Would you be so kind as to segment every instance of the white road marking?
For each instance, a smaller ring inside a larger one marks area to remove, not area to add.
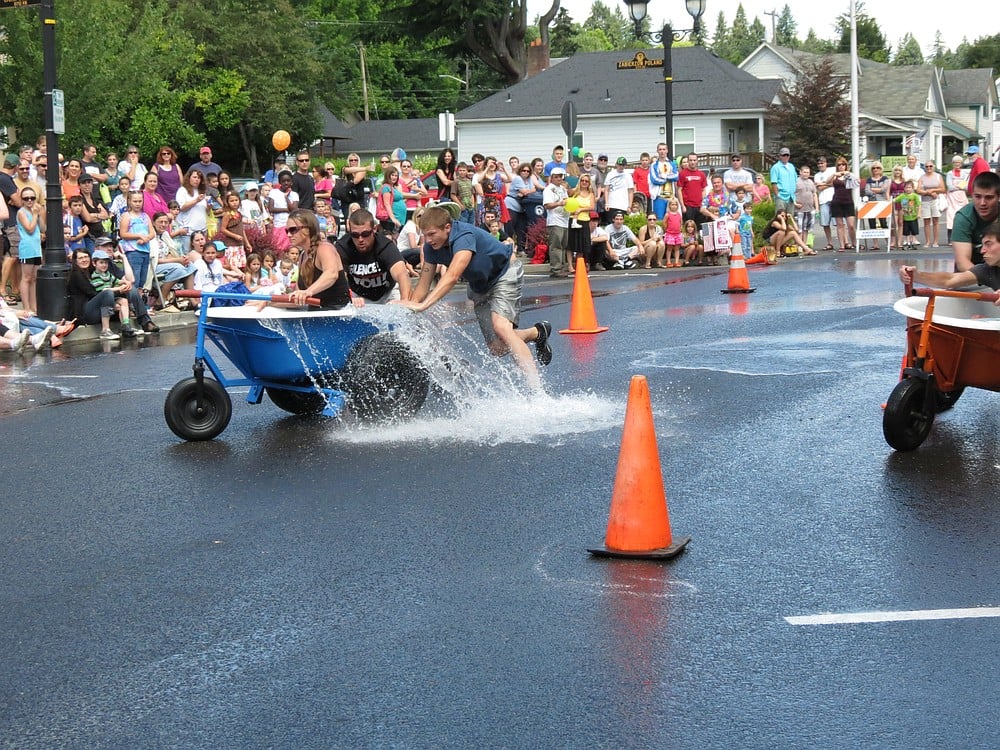
[[[955,619],[985,618],[1000,617],[1000,607],[975,607],[967,608],[897,611],[879,611],[844,613],[833,613],[785,617],[786,622],[792,625],[824,625],[913,621]]]

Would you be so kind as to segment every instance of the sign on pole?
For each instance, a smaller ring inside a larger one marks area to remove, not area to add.
[[[37,6],[41,6],[41,0],[0,0],[0,9],[7,8],[19,8]]]
[[[566,100],[563,106],[561,116],[561,125],[569,143],[571,143],[573,135],[576,129],[577,119],[577,113],[574,101]]]
[[[455,138],[455,123],[454,114],[449,111],[439,114],[438,120],[439,128],[439,140],[449,143]]]
[[[64,92],[59,89],[52,89],[51,95],[52,101],[53,125],[53,129],[56,134],[65,134],[65,119]]]

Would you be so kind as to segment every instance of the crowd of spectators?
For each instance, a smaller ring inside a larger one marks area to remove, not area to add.
[[[199,149],[198,158],[184,169],[172,147],[160,147],[147,167],[135,145],[98,161],[96,147],[87,143],[79,156],[59,161],[63,206],[63,238],[71,270],[72,322],[100,325],[103,338],[138,336],[158,331],[151,318],[159,310],[184,309],[188,303],[174,296],[177,288],[209,290],[234,281],[257,293],[294,291],[302,246],[289,235],[289,218],[303,209],[315,217],[319,235],[333,244],[344,236],[348,217],[361,209],[376,231],[404,259],[407,276],[417,276],[425,243],[416,214],[432,198],[458,204],[460,220],[483,228],[535,262],[548,261],[552,277],[571,276],[576,259],[583,258],[588,268],[666,268],[720,262],[705,227],[723,217],[743,245],[798,246],[805,254],[815,254],[812,237],[825,233],[825,250],[847,250],[857,248],[856,193],[865,201],[890,201],[893,218],[869,224],[889,231],[889,247],[900,249],[916,246],[921,218],[925,243],[934,248],[940,243],[941,215],[950,238],[956,215],[967,204],[972,182],[985,163],[975,146],[954,158],[946,174],[912,156],[888,175],[879,161],[869,164],[865,177],[853,174],[842,156],[830,167],[825,157],[796,169],[789,149],[783,147],[767,177],[746,168],[740,154],[733,154],[727,170],[704,170],[694,152],[674,162],[663,142],[634,161],[601,153],[569,158],[563,145],[554,147],[548,160],[475,154],[462,161],[451,148],[440,150],[429,186],[401,147],[369,163],[350,153],[339,172],[332,162],[316,163],[307,150],[296,153],[293,166],[280,156],[262,177],[238,187],[207,145]],[[47,154],[43,140],[6,155],[0,175],[0,217],[3,221],[3,298],[8,310],[18,305],[31,316],[36,308],[35,279],[44,254]],[[760,239],[752,235],[752,207],[771,200],[775,210]],[[633,232],[624,219],[634,213],[643,216]],[[60,342],[56,320],[44,342]],[[119,334],[109,327],[114,316],[119,317]]]

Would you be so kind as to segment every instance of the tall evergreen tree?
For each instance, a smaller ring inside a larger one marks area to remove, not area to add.
[[[565,8],[560,8],[553,21],[550,32],[550,56],[555,57],[569,57],[576,53],[580,47],[577,37],[581,29],[579,25],[575,23]]]
[[[855,5],[856,28],[858,56],[863,58],[885,63],[890,61],[891,49],[878,23],[864,12],[864,5],[861,1]],[[851,48],[850,39],[850,18],[848,14],[843,14],[837,18],[836,27],[839,33],[839,40],[836,52],[849,53]]]
[[[924,58],[919,44],[915,38],[908,32],[902,38],[897,46],[897,51],[893,59],[892,64],[897,66],[912,65],[920,65],[924,63]]]
[[[790,5],[784,5],[780,15],[777,20],[775,28],[775,43],[780,46],[794,49],[798,48],[801,44],[797,37],[797,25],[791,11]]]
[[[724,13],[720,11],[717,18],[717,21],[710,48],[713,53],[724,59],[730,59],[731,39]]]

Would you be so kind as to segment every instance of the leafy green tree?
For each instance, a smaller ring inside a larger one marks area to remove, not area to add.
[[[590,14],[582,25],[582,31],[601,30],[610,45],[610,49],[624,49],[633,43],[633,30],[631,21],[625,18],[619,6],[615,5],[613,10],[601,0],[594,0]]]
[[[810,28],[800,47],[803,51],[815,54],[828,54],[836,51],[836,45],[833,41],[821,39],[817,36],[814,30]]]
[[[789,4],[784,5],[775,25],[775,43],[780,46],[795,49],[801,45],[797,37],[797,24],[793,16]]]
[[[203,65],[206,70],[225,69],[234,71],[244,78],[247,97],[244,107],[226,124],[212,121],[202,113],[192,113],[205,130],[215,148],[222,151],[231,165],[243,161],[242,170],[260,173],[260,164],[270,160],[270,139],[274,129],[284,129],[292,135],[294,147],[307,145],[320,134],[319,99],[318,93],[324,86],[324,71],[316,60],[314,39],[288,0],[203,0],[193,3],[183,0],[170,0],[173,14],[192,35],[203,51]],[[261,160],[259,153],[268,154]]]
[[[905,33],[897,46],[897,51],[893,59],[892,64],[897,66],[912,65],[922,65],[925,61],[919,44],[915,38],[909,33]]]
[[[587,52],[609,51],[615,49],[602,29],[583,29],[577,34],[576,38],[577,50],[582,53]]]
[[[857,44],[858,56],[863,58],[885,63],[889,62],[891,54],[891,48],[882,32],[878,22],[867,15],[864,11],[862,2],[858,2],[855,7]],[[849,53],[851,48],[850,39],[850,18],[848,14],[843,14],[838,17],[836,25],[839,35],[839,40],[836,52]]]
[[[204,138],[200,129],[188,121],[189,111],[226,105],[217,98],[242,91],[242,82],[220,70],[210,71],[203,66],[202,52],[169,11],[164,0],[140,3],[123,0],[74,0],[71,11],[57,17],[57,85],[66,92],[66,133],[61,139],[64,153],[74,154],[84,142],[93,142],[101,148],[120,147],[127,142],[136,142],[143,153],[150,154],[160,145],[168,142],[181,149],[197,147]],[[22,141],[31,141],[43,132],[42,77],[43,68],[38,11],[4,11],[5,34],[0,39],[0,51],[7,59],[0,81],[0,109],[8,126],[14,126]],[[120,29],[116,34],[101,33],[106,29]]]
[[[765,112],[766,121],[780,144],[791,148],[796,163],[813,164],[819,155],[847,154],[850,147],[850,105],[848,99],[849,81],[834,75],[832,63],[828,58],[815,64],[805,63],[802,72],[794,84],[785,86],[777,104],[771,103]]]
[[[962,52],[963,67],[976,68],[985,68],[992,67],[995,71],[1000,70],[1000,33],[987,37],[982,37],[966,45]]]
[[[526,70],[527,0],[393,0],[382,17],[384,21],[402,25],[409,37],[447,41],[446,49],[455,56],[471,52],[500,75],[505,83],[514,83],[524,78]],[[553,0],[553,7],[558,7],[558,0]]]

